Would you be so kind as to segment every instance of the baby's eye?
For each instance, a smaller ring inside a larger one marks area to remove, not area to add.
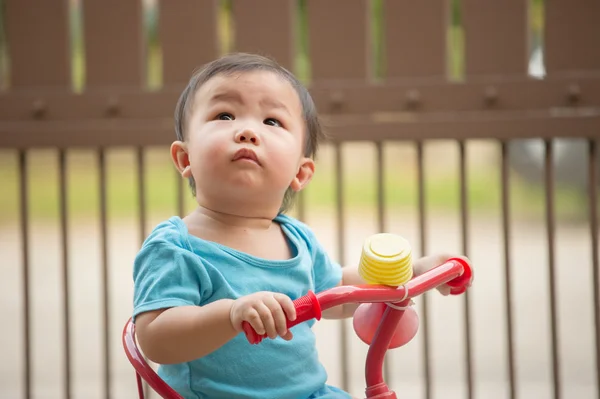
[[[233,120],[235,119],[233,115],[229,113],[225,112],[224,112],[217,115],[216,119],[221,120]]]
[[[263,123],[267,125],[278,127],[281,127],[282,125],[280,121],[274,118],[266,118]]]

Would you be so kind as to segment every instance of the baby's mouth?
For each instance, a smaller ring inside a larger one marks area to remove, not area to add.
[[[257,156],[253,150],[246,148],[242,148],[235,153],[232,159],[232,161],[245,160],[252,161],[256,163],[256,164],[260,166],[261,164]]]

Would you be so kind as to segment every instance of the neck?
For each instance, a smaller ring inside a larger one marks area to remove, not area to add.
[[[231,227],[249,227],[260,228],[270,223],[277,216],[283,196],[283,192],[280,199],[278,195],[269,195],[247,192],[239,193],[223,188],[206,194],[198,190],[196,196],[196,202],[198,207],[194,213],[204,216],[201,220],[208,218],[220,222],[220,227],[224,227],[224,225]]]
[[[205,223],[218,227],[238,228],[242,229],[265,230],[270,228],[273,222],[271,218],[258,216],[258,217],[234,214],[216,210],[200,205],[190,216],[197,220],[198,222]]]

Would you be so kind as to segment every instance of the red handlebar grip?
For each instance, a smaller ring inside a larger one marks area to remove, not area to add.
[[[463,267],[463,271],[462,275],[448,282],[447,285],[451,287],[450,294],[453,295],[458,295],[464,293],[468,287],[472,282],[473,275],[471,266],[465,259],[461,258],[452,258],[448,261],[454,261],[460,263]]]
[[[288,329],[305,321],[315,318],[320,321],[321,317],[321,308],[318,300],[315,294],[311,290],[307,294],[293,301],[294,306],[296,310],[296,319],[293,321],[287,320],[286,324]],[[266,336],[266,334],[261,335],[257,334],[253,327],[247,322],[243,322],[242,327],[248,341],[252,344],[259,344]]]

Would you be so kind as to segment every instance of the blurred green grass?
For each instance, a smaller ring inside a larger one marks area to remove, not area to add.
[[[68,152],[67,160],[68,212],[71,219],[97,217],[99,208],[99,182],[97,155],[93,150],[73,150]],[[108,216],[119,218],[137,217],[139,210],[138,200],[139,196],[135,152],[130,149],[116,149],[106,151]],[[31,218],[40,220],[57,218],[59,209],[58,159],[56,150],[34,150],[29,153],[28,170],[29,210]],[[177,214],[178,175],[169,161],[167,148],[150,148],[145,151],[145,191],[147,211],[168,214]],[[377,183],[374,163],[356,161],[357,155],[344,155],[342,181],[345,207],[353,212],[376,208],[377,201]],[[460,209],[460,192],[458,167],[454,162],[438,164],[426,161],[425,190],[426,205],[428,210],[456,212]],[[418,193],[417,176],[411,161],[401,163],[396,156],[386,156],[384,179],[384,198],[387,210],[417,210]],[[470,165],[467,170],[468,203],[470,211],[496,213],[501,210],[500,171],[494,162]],[[326,150],[318,164],[317,173],[305,193],[306,207],[316,210],[333,210],[336,202],[335,175],[331,150]],[[0,186],[2,190],[0,197],[0,223],[15,221],[19,210],[19,179],[16,152],[0,151]],[[511,213],[518,216],[544,215],[544,186],[525,183],[513,174],[510,187]],[[586,193],[558,186],[556,190],[555,208],[558,218],[585,219],[587,210]],[[194,201],[184,181],[183,190],[186,211],[193,209]]]

